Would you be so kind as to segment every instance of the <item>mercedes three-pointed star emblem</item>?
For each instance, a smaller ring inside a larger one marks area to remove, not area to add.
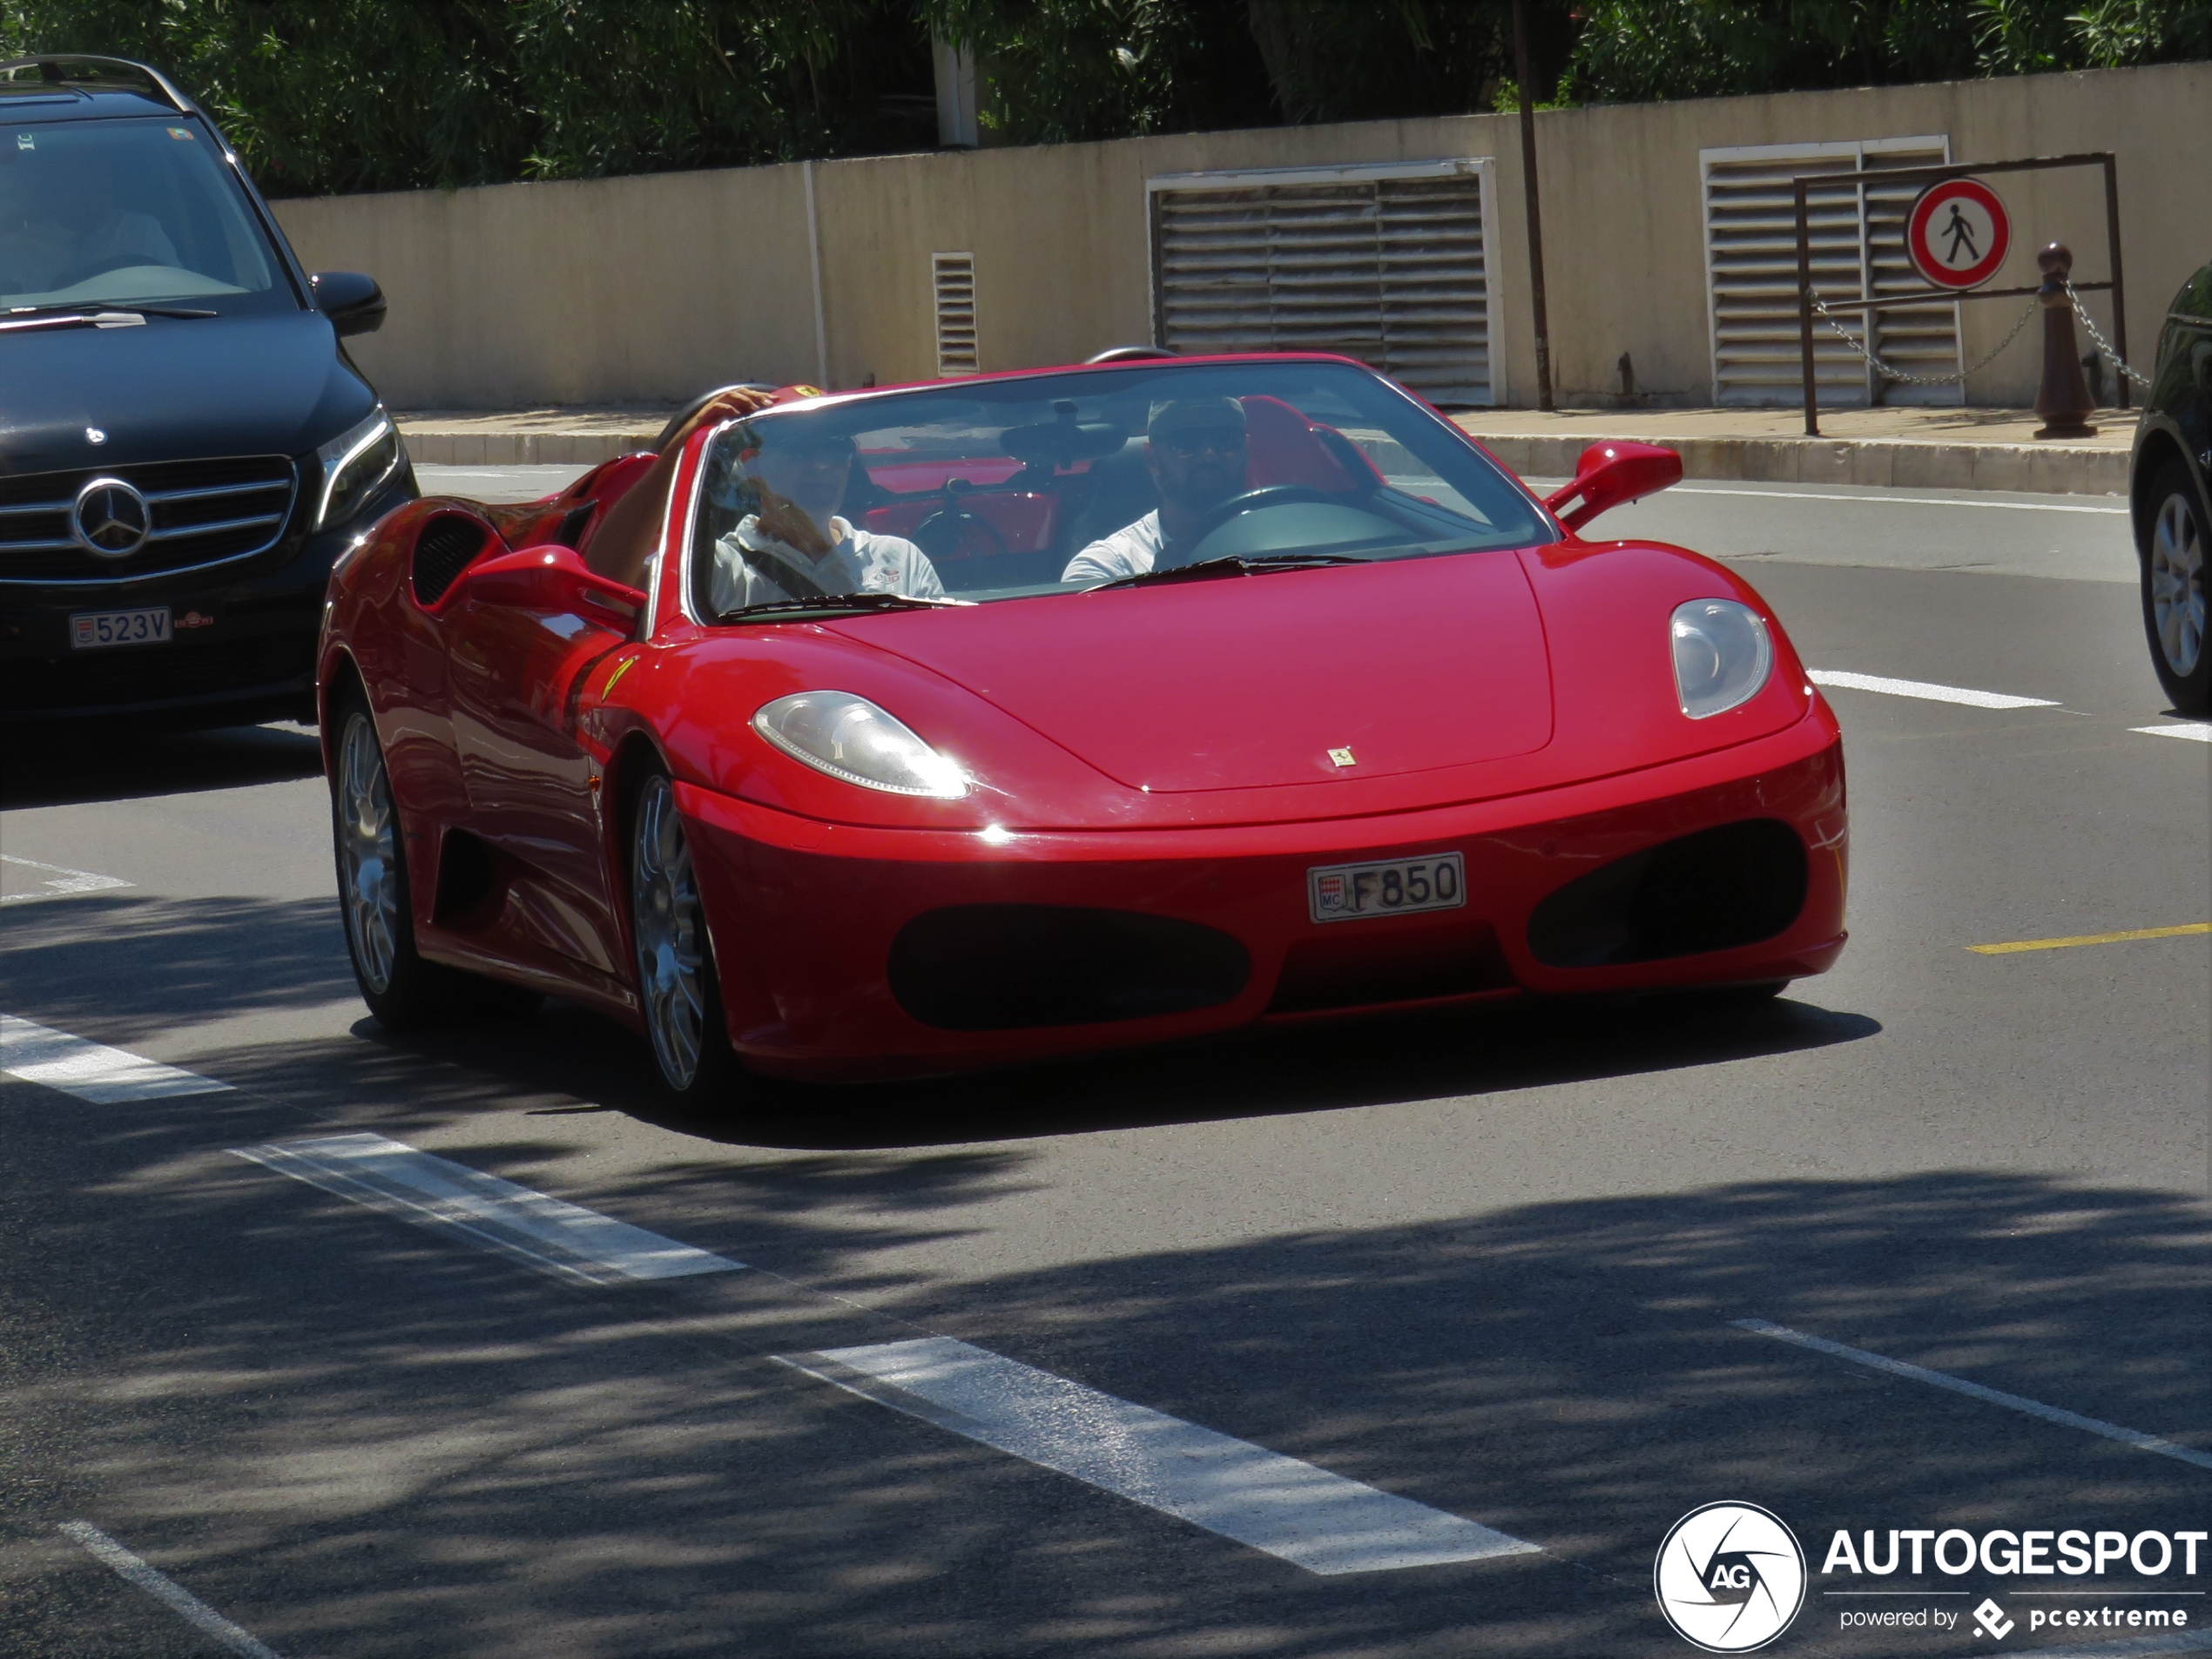
[[[74,540],[86,550],[103,558],[119,559],[130,556],[143,547],[152,534],[152,515],[145,496],[129,482],[112,477],[97,476],[87,482],[78,491],[71,510],[70,523]]]

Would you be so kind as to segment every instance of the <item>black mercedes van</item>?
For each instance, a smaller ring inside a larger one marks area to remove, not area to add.
[[[332,562],[376,517],[417,492],[401,436],[340,341],[381,326],[386,302],[374,280],[353,273],[307,273],[212,121],[156,71],[123,60],[62,56],[0,62],[0,722],[21,728],[105,716],[196,726],[313,716],[312,676],[322,597]]]

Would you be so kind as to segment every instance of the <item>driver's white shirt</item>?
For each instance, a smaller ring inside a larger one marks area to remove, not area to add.
[[[1157,510],[1086,547],[1071,560],[1060,579],[1065,583],[1103,582],[1153,570],[1165,542]]]
[[[760,531],[757,516],[748,516],[716,543],[711,600],[717,613],[732,611],[745,605],[806,596],[807,582],[828,594],[894,593],[919,597],[942,597],[945,591],[931,562],[912,541],[859,529],[842,517],[832,516],[826,529],[838,541],[819,561]],[[773,574],[779,567],[796,573],[790,588],[779,584]]]

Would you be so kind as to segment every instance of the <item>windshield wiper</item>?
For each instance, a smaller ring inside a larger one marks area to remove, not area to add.
[[[1096,584],[1083,591],[1099,591],[1131,586],[1260,574],[1276,570],[1369,563],[1369,556],[1341,553],[1303,552],[1254,556],[1226,556],[1185,565],[1141,572]]]
[[[184,319],[212,318],[220,314],[209,310],[124,304],[125,305],[21,307],[0,314],[0,332],[84,327],[143,327],[148,316]]]
[[[731,624],[747,620],[767,619],[778,615],[829,611],[858,612],[968,606],[974,602],[947,598],[927,597],[888,593],[862,593],[859,594],[810,596],[760,602],[719,613],[715,619],[718,624]]]
[[[74,314],[91,315],[111,313],[131,313],[143,315],[191,319],[215,317],[220,314],[212,309],[130,302],[100,302],[56,303],[32,307],[8,307],[0,312],[0,319],[30,317],[64,317]]]

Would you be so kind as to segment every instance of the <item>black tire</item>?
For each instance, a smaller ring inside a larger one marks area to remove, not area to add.
[[[669,1096],[689,1105],[725,1109],[737,1103],[745,1077],[730,1042],[709,934],[670,779],[657,764],[642,773],[629,811],[625,836],[634,967],[640,1015],[660,1083]]]
[[[2152,664],[2175,711],[2199,719],[2212,714],[2212,653],[2206,643],[2206,561],[2212,554],[2212,516],[2182,459],[2169,459],[2155,474],[2137,517],[2136,532],[2140,558],[2141,608]]]
[[[543,1000],[537,993],[425,961],[416,951],[412,926],[411,890],[402,850],[404,840],[375,727],[364,699],[356,692],[334,700],[332,793],[334,853],[349,961],[363,1000],[381,1025],[395,1033],[463,1019],[526,1018]]]

